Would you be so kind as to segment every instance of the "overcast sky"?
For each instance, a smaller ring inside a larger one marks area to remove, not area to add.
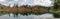
[[[53,6],[54,1],[52,0],[53,1],[49,0],[0,0],[0,3],[4,5],[8,5],[7,6],[10,4],[13,6],[15,2],[15,4],[24,5],[22,4],[27,5],[25,4],[32,5],[37,5],[48,6],[46,7],[51,6]]]

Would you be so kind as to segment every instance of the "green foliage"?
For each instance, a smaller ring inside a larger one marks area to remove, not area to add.
[[[53,14],[55,18],[60,18],[60,14],[54,13]]]

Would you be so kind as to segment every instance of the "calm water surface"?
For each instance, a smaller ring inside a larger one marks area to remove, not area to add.
[[[51,18],[49,19],[54,18],[52,14],[46,13],[48,14],[37,15],[33,15],[33,14],[26,16],[27,15],[22,15],[18,14],[17,16],[11,13],[9,16],[9,14],[5,14],[1,16],[0,15],[0,19],[43,19],[48,18],[46,19]]]

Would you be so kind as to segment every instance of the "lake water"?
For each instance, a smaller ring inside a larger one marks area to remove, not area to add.
[[[19,15],[21,14],[15,15],[11,13],[9,16],[9,14],[5,14],[1,16],[0,15],[0,19],[50,19],[54,18],[53,15],[54,14],[45,13],[47,14],[37,15],[32,14],[27,16],[25,15]]]

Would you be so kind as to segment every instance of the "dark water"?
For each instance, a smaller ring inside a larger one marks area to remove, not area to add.
[[[45,18],[49,19],[47,18],[52,19],[53,17],[54,19],[53,14],[45,13],[47,14],[37,15],[32,14],[27,16],[28,15],[23,15],[17,14],[19,15],[15,15],[11,13],[12,14],[4,14],[0,16],[0,19],[47,19]]]

